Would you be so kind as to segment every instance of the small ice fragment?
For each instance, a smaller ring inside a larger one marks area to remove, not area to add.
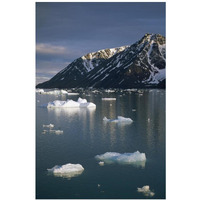
[[[150,118],[148,118],[148,122],[150,122]]]
[[[155,195],[155,193],[151,191],[149,186],[147,185],[145,186],[144,186],[141,188],[137,188],[137,191],[143,193],[144,196],[148,196],[151,197]]]
[[[112,101],[117,99],[115,98],[102,98],[102,100],[108,101]]]
[[[68,95],[72,95],[70,96],[74,95],[75,96],[80,94],[78,93],[68,93]]]
[[[53,173],[55,177],[56,176],[59,177],[70,178],[80,175],[84,170],[83,166],[79,164],[73,164],[69,163],[64,165],[59,166],[57,165],[50,169],[47,169],[49,173]]]
[[[118,116],[117,119],[109,119],[105,117],[104,116],[103,121],[108,122],[120,122],[127,123],[131,123],[134,121],[132,119],[123,117],[122,116]]]
[[[132,109],[132,111],[136,111],[136,109]]]
[[[41,93],[39,94],[44,93],[44,90],[42,89],[36,89],[36,93]]]
[[[98,184],[98,188],[99,187],[102,185]]]
[[[55,133],[58,134],[63,134],[63,130],[55,130]]]
[[[48,131],[49,130],[43,130],[42,134],[46,134]]]
[[[49,128],[53,128],[54,126],[54,124],[50,124],[48,125],[43,125],[43,127]]]
[[[100,161],[99,164],[100,166],[104,166],[104,162],[102,161]]]

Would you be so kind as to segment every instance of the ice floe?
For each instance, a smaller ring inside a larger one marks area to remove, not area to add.
[[[100,166],[103,166],[104,164],[103,160],[102,162],[101,160],[99,163]]]
[[[107,152],[103,154],[94,156],[96,159],[107,164],[112,164],[116,163],[121,164],[132,164],[139,167],[145,167],[146,157],[145,153],[141,153],[138,151],[137,151],[133,153],[123,153],[111,152]]]
[[[36,89],[36,93],[44,93],[44,90],[42,89]]]
[[[77,93],[69,92],[63,89],[59,90],[57,89],[48,91],[44,91],[44,89],[36,89],[36,93],[44,94],[51,95],[66,95],[64,94],[69,95],[79,95],[79,93]]]
[[[54,126],[54,124],[51,124],[47,125],[43,125],[44,128],[53,128]]]
[[[115,98],[102,98],[102,100],[108,101],[112,101],[117,99]]]
[[[52,102],[50,102],[46,105],[43,106],[46,106],[48,108],[54,108],[58,107],[67,108],[85,108],[96,107],[96,105],[95,104],[91,102],[87,102],[87,100],[85,99],[83,99],[79,97],[77,101],[69,100],[66,101],[56,100]]]
[[[67,95],[75,95],[75,96],[80,94],[78,93],[69,93],[68,91]]]
[[[106,122],[117,122],[115,123],[119,122],[128,123],[128,124],[133,122],[133,120],[129,118],[121,117],[123,116],[118,116],[117,119],[109,119],[106,117],[103,118],[103,121]]]
[[[69,178],[75,177],[79,175],[81,175],[84,170],[83,166],[80,164],[75,164],[67,163],[69,164],[61,165],[62,166],[57,165],[50,169],[47,169],[49,173],[51,173],[55,176],[60,177],[67,178],[71,179]]]
[[[137,191],[141,193],[143,193],[144,197],[145,196],[151,197],[155,195],[155,193],[151,191],[149,186],[147,185],[145,186],[144,186],[141,188],[137,188]]]
[[[49,130],[49,133],[56,133],[54,134],[59,135],[63,134],[63,130]]]
[[[50,128],[48,130],[44,129],[42,133],[43,134],[49,133],[53,133],[57,135],[59,135],[63,134],[63,130],[56,130],[52,128],[54,128],[54,124],[51,124],[47,125],[43,125],[43,128]]]

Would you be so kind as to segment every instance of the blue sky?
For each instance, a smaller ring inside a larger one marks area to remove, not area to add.
[[[158,33],[165,36],[165,3],[161,2],[149,3],[151,2],[138,3],[134,2],[124,3],[116,2],[118,3],[58,3],[49,3],[37,2],[36,5],[36,77],[37,83],[48,80],[74,60],[79,57],[88,53],[96,51],[101,49],[117,47],[125,45],[131,45],[141,38],[146,33]]]

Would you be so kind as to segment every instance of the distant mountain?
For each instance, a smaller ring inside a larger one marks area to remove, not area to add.
[[[65,68],[48,81],[37,85],[36,88],[66,88],[83,87],[106,88],[143,88],[150,87],[161,88],[165,88],[165,68],[166,48],[165,37],[158,34],[145,34],[140,40],[133,44],[129,46],[125,46],[97,51],[97,52],[90,53],[75,60]]]

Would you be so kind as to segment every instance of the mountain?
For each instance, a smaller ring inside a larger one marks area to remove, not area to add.
[[[139,88],[154,87],[165,88],[165,72],[166,44],[165,37],[159,34],[145,34],[140,40],[133,44],[129,46],[124,46],[116,48],[101,50],[96,52],[90,53],[75,60],[51,79],[47,81],[36,86],[38,88],[66,88],[83,87],[106,88]]]

